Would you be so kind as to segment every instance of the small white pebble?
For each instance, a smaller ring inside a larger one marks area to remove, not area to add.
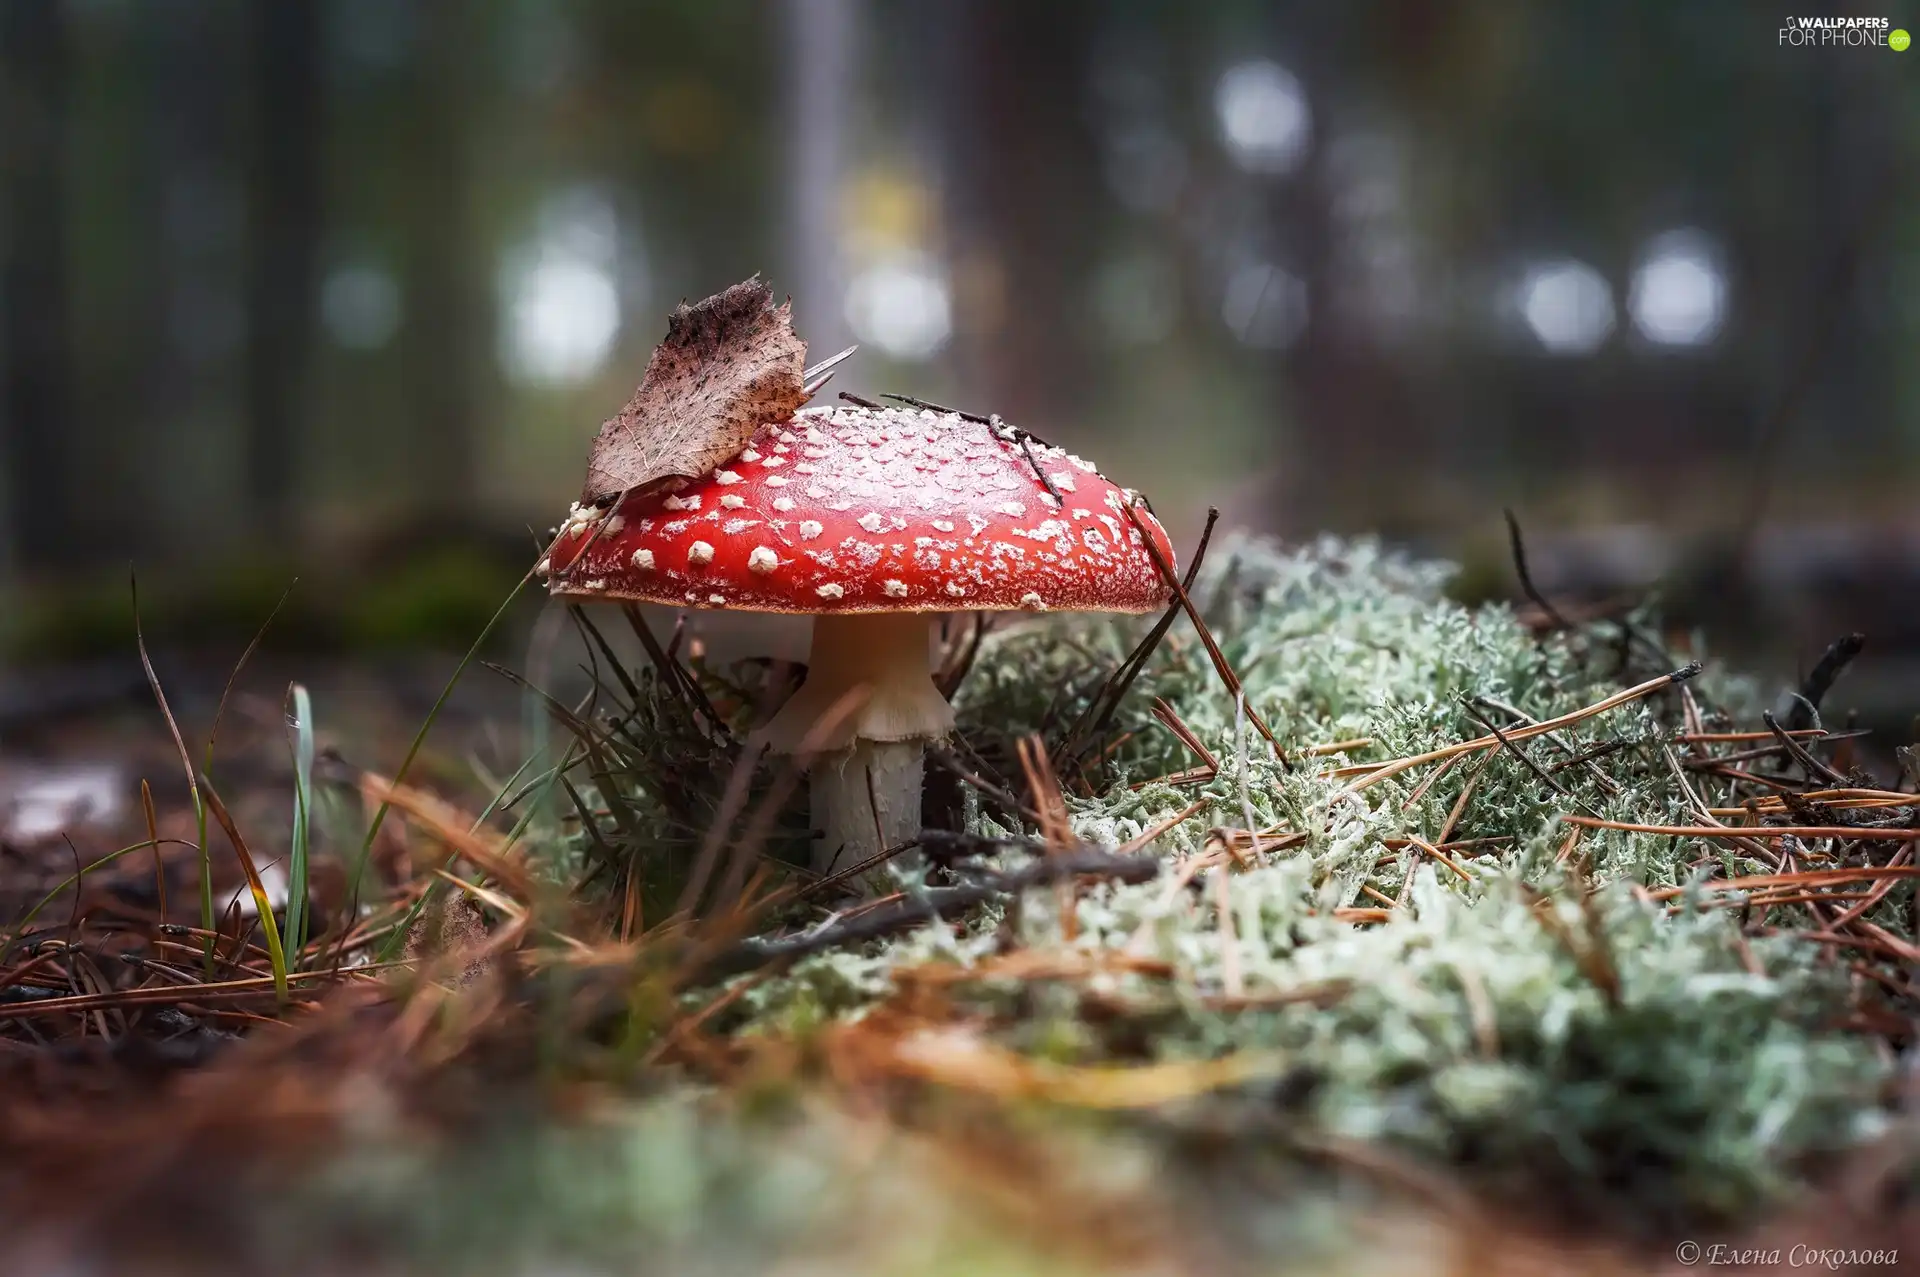
[[[739,509],[745,507],[746,499],[736,494],[723,494],[719,500],[720,507],[727,509]]]
[[[775,510],[782,513],[792,512],[796,507],[796,503],[790,498],[782,496],[774,499],[772,503]]]
[[[707,595],[707,601],[711,604],[717,606],[723,606],[727,601],[724,595],[715,593]]]
[[[908,588],[905,582],[897,579],[889,579],[884,582],[884,589],[886,594],[891,597],[905,597],[908,593]]]
[[[708,543],[702,540],[696,540],[688,547],[688,560],[691,565],[703,565],[711,563],[714,557],[714,548]]]
[[[1040,595],[1035,592],[1027,592],[1020,598],[1020,603],[1023,608],[1030,610],[1045,610],[1046,606]]]
[[[824,530],[823,526],[820,522],[812,520],[805,520],[800,523],[799,528],[800,536],[804,539],[812,539],[821,535]]]
[[[607,583],[605,579],[590,579],[583,582],[583,589],[594,591],[605,590]]]
[[[857,521],[858,525],[867,532],[876,534],[880,532],[887,522],[878,512],[868,512]]]
[[[701,497],[697,494],[686,498],[670,495],[663,499],[662,508],[667,510],[676,511],[696,510],[700,509]]]
[[[717,484],[724,486],[735,484],[743,481],[736,472],[722,469],[715,472],[714,479]]]
[[[631,555],[631,561],[634,567],[641,571],[651,571],[654,567],[654,553],[649,549],[638,549]]]
[[[779,456],[770,456],[765,459],[764,464],[765,468],[770,469],[778,467],[786,464],[786,458]]]
[[[761,460],[761,454],[756,450],[749,448],[739,454],[739,459],[749,463],[756,462]]]
[[[1000,513],[1016,517],[1021,516],[1024,512],[1024,507],[1017,503],[1010,502],[999,505],[996,509]]]
[[[932,526],[938,531],[945,533],[952,533],[955,529],[955,525],[951,520],[936,519],[932,521]]]
[[[827,583],[816,587],[816,594],[824,599],[838,599],[843,597],[844,591],[842,586],[836,583]]]
[[[775,571],[779,563],[778,555],[772,548],[764,546],[758,546],[751,551],[748,560],[748,569],[759,574],[767,574]]]
[[[948,582],[946,586],[946,591],[950,596],[957,597],[964,597],[966,593],[965,587],[957,582]]]
[[[784,476],[769,476],[764,482],[765,486],[775,488],[785,486],[789,482]]]

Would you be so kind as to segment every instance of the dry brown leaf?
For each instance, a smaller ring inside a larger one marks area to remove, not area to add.
[[[692,306],[680,305],[670,316],[667,337],[654,351],[641,384],[624,408],[602,426],[592,448],[581,502],[590,503],[670,477],[697,478],[744,449],[758,425],[787,418],[805,402],[804,373],[806,346],[792,331],[789,303],[773,306],[769,287],[756,276]]]

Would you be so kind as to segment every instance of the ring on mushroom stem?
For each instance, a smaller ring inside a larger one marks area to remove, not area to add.
[[[806,681],[760,731],[771,750],[796,754],[808,742],[813,822],[820,832],[812,866],[823,875],[861,863],[918,836],[924,745],[950,732],[954,713],[931,680],[931,637],[940,613],[987,610],[1148,612],[1165,606],[1169,592],[1141,533],[1146,529],[1170,565],[1175,554],[1156,518],[1143,509],[1136,528],[1126,514],[1133,496],[1063,449],[1008,437],[979,420],[928,410],[838,407],[803,410],[789,421],[762,426],[738,456],[675,492],[630,497],[612,512],[576,508],[548,551],[554,596],[815,615]],[[822,733],[822,717],[863,687],[864,703]]]

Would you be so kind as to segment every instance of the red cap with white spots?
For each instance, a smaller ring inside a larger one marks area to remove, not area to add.
[[[1144,526],[1171,567],[1175,557],[1163,528],[1143,506],[1136,528],[1126,509],[1134,494],[1115,486],[1079,457],[984,422],[928,410],[840,406],[801,411],[789,422],[762,427],[733,461],[668,493],[630,497],[610,514],[575,506],[545,563],[554,595],[789,613],[935,612],[981,610],[1068,610],[1144,612],[1165,606],[1170,593],[1140,531]]]

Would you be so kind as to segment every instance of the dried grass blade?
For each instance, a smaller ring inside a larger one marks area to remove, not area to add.
[[[161,923],[165,922],[167,915],[167,899],[165,867],[159,848],[160,842],[157,831],[157,816],[150,785],[144,776],[140,782],[142,811],[153,852],[153,862],[158,918]]]
[[[171,710],[146,645],[139,615],[137,575],[130,578],[137,648],[143,669],[181,761],[196,817],[200,858],[201,927],[210,934],[215,930],[215,924],[210,855],[206,837],[206,812],[193,763],[176,720]],[[209,937],[204,956],[207,977],[212,978],[214,958],[213,942]]]

